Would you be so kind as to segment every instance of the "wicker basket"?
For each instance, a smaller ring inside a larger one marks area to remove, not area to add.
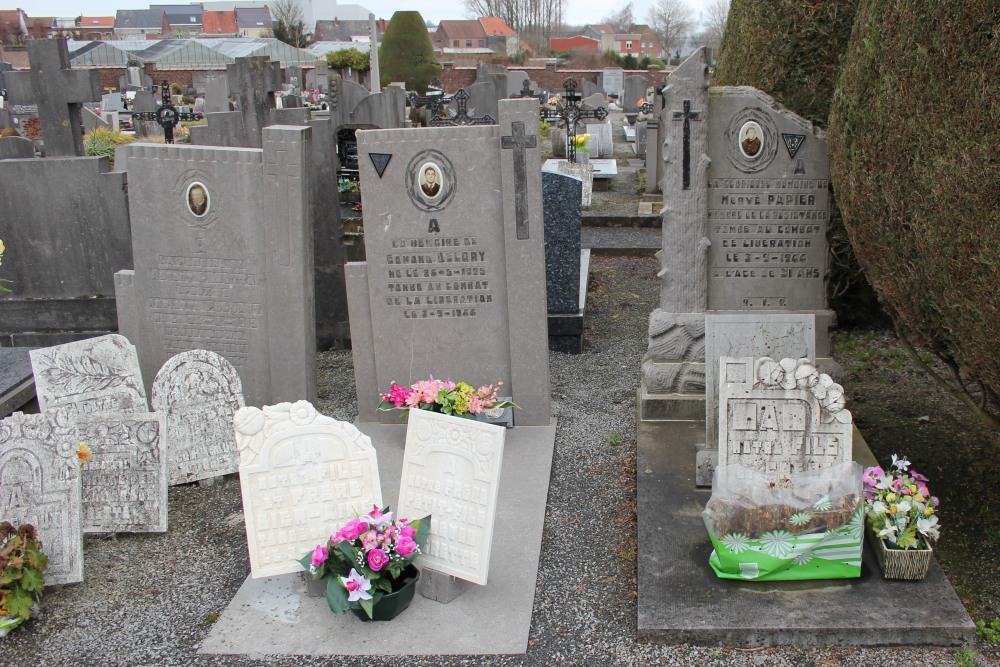
[[[926,576],[934,551],[929,547],[925,549],[890,549],[886,547],[885,541],[879,538],[870,528],[866,531],[869,540],[876,554],[878,562],[883,574],[886,579],[920,580]]]

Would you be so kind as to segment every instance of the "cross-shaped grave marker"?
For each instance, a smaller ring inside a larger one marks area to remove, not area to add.
[[[522,85],[522,89],[518,93],[510,95],[511,98],[519,99],[524,98],[531,98],[533,97],[537,99],[541,102],[543,98],[542,92],[537,94],[532,92],[530,79],[524,78]]]
[[[81,113],[82,103],[98,101],[102,95],[96,70],[71,70],[68,51],[65,41],[58,39],[44,39],[28,41],[28,50],[31,72],[7,72],[5,76],[12,101],[20,103],[37,103],[40,122],[47,156],[84,156]]]
[[[501,149],[513,149],[516,198],[515,202],[516,230],[516,237],[520,240],[530,239],[529,226],[529,214],[527,198],[527,173],[525,149],[537,147],[537,135],[525,133],[525,125],[523,121],[512,121],[511,128],[512,136],[501,136]]]
[[[683,120],[683,139],[682,178],[682,189],[686,190],[690,189],[690,164],[691,160],[690,151],[690,120],[700,120],[700,112],[691,112],[691,101],[687,99],[683,101],[683,111],[672,111],[672,117],[674,121]]]
[[[423,97],[414,92],[409,92],[408,96],[411,106],[415,108],[423,106],[427,107],[432,119],[431,122],[433,125],[433,120],[441,117],[445,115],[445,106],[450,102],[451,98],[445,96],[439,80],[435,77],[428,83],[427,92]]]
[[[469,94],[463,89],[459,89],[451,99],[455,100],[457,108],[456,115],[452,117],[433,117],[430,121],[431,127],[452,126],[477,125],[491,125],[496,124],[496,120],[488,114],[478,117],[470,116],[468,112],[468,104]]]
[[[571,78],[567,78],[564,84],[565,96],[565,103],[558,103],[555,110],[542,108],[540,112],[541,120],[559,120],[565,124],[567,146],[566,151],[568,162],[576,163],[576,126],[579,121],[588,118],[602,120],[607,117],[607,110],[601,106],[592,110],[583,108],[579,106],[582,96],[576,92],[577,82]]]
[[[165,144],[174,144],[173,130],[181,120],[199,120],[200,115],[187,112],[179,112],[172,103],[170,86],[167,81],[163,80],[160,87],[162,104],[159,109],[153,112],[147,111],[133,112],[132,119],[139,120],[155,121],[163,128]],[[152,92],[156,92],[156,86]]]

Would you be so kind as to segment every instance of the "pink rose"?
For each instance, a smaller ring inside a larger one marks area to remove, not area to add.
[[[328,549],[322,545],[318,545],[315,549],[312,555],[312,566],[319,567],[324,563],[328,556]]]
[[[403,536],[397,541],[396,548],[396,553],[405,558],[413,554],[417,545],[411,537]]]
[[[348,541],[353,541],[358,538],[359,535],[367,530],[368,526],[359,519],[352,519],[342,528],[339,534]]]
[[[401,526],[400,533],[401,537],[412,538],[414,537],[416,531],[409,525]]]
[[[374,549],[368,553],[368,564],[370,569],[375,572],[379,571],[388,563],[389,559],[388,557],[382,549]]]

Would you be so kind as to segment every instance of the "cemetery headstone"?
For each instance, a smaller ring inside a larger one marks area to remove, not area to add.
[[[606,94],[601,87],[588,79],[583,79],[580,83],[580,89],[584,97],[590,97],[596,94],[606,97]]]
[[[132,106],[133,117],[132,117],[133,129],[137,137],[142,138],[154,136],[158,133],[162,134],[162,130],[155,120],[142,120],[143,117],[149,117],[141,114],[155,114],[157,108],[155,99],[151,88],[137,91],[133,99]]]
[[[170,444],[168,463],[169,484],[173,485],[201,480],[236,472],[239,465],[238,454],[232,429],[233,414],[245,405],[240,379],[234,367],[224,357],[206,350],[191,350],[172,357],[158,372],[152,384],[151,401],[153,409],[165,415],[167,440]]]
[[[611,121],[607,120],[602,122],[593,122],[585,124],[585,131],[590,134],[588,145],[590,152],[590,158],[610,158],[614,156],[613,143],[613,130]]]
[[[542,120],[549,120],[561,123],[566,132],[566,157],[569,162],[576,163],[576,144],[575,139],[580,121],[585,122],[590,119],[601,121],[607,116],[607,109],[601,105],[591,109],[583,108],[581,95],[576,92],[577,82],[569,77],[564,83],[564,94],[562,100],[556,105],[554,109],[542,108],[540,114]]]
[[[825,468],[852,461],[853,426],[851,412],[846,410],[843,388],[817,369],[810,359],[781,359],[742,357],[723,357],[720,361],[719,466],[735,463],[771,474],[783,475]]]
[[[26,138],[18,136],[0,137],[0,160],[19,159],[33,158],[35,155],[33,142]]]
[[[511,70],[507,72],[506,83],[506,91],[505,98],[524,97],[524,82],[528,81],[528,89],[532,95],[537,95],[538,91],[538,87],[537,83],[531,81],[527,72],[519,70]]]
[[[83,124],[84,132],[87,133],[99,128],[107,129],[111,128],[111,125],[105,118],[88,108],[85,107],[81,109],[81,119]]]
[[[86,414],[109,411],[124,412],[148,412],[146,396],[135,348],[124,336],[113,334],[51,347],[31,350],[30,354],[39,405],[43,411],[67,410],[75,414]]]
[[[143,376],[150,382],[159,368],[175,353],[204,348],[222,355],[237,368],[248,403],[260,405],[282,399],[315,396],[315,340],[311,202],[310,198],[311,128],[273,125],[263,130],[264,148],[247,150],[178,145],[132,144],[126,147],[134,270],[117,272],[115,281],[120,331],[137,343]]]
[[[649,84],[645,78],[637,75],[630,75],[625,77],[624,82],[624,96],[622,102],[622,107],[625,112],[635,112],[639,110],[638,100],[647,97],[647,91]]]
[[[0,347],[0,418],[5,417],[35,400],[35,390],[29,355],[29,348],[17,347]]]
[[[142,89],[147,91],[151,90],[154,84],[152,78],[139,66],[130,65],[126,68],[126,72],[119,79],[119,90],[126,91],[135,91]]]
[[[450,128],[419,128],[404,130],[369,130],[358,132],[367,262],[347,264],[348,298],[360,419],[375,422],[379,391],[386,391],[392,381],[406,385],[429,376],[459,378],[476,385],[503,381],[521,410],[514,416],[518,425],[546,425],[550,422],[544,263],[537,103],[533,100],[501,100],[499,125]]]
[[[230,111],[229,98],[229,89],[228,80],[225,76],[219,75],[215,75],[205,79],[205,113],[220,112],[226,112]]]
[[[77,453],[79,440],[77,427],[66,414],[46,414],[26,415],[17,412],[0,422],[0,515],[13,524],[30,523],[36,528],[49,560],[45,576],[46,585],[74,583],[83,580],[83,544],[81,526],[81,501],[80,468]]]
[[[634,149],[637,157],[644,159],[646,155],[647,145],[647,121],[640,121],[635,124],[635,138]]]
[[[81,416],[77,418],[80,441],[86,443],[93,452],[89,460],[83,467],[81,481],[82,509],[82,529],[84,533],[122,532],[165,532],[167,528],[167,441],[164,415],[160,413],[133,413],[115,412]]]
[[[559,173],[568,175],[578,179],[581,183],[581,206],[587,208],[591,207],[593,186],[593,176],[594,168],[592,164],[576,164],[568,162],[559,162],[557,167]]]
[[[31,72],[8,72],[5,76],[12,101],[19,103],[36,103],[45,143],[46,156],[84,156],[82,124],[79,115],[82,104],[98,100],[101,96],[97,70],[71,70],[68,50],[65,41],[58,39],[28,39],[28,52]]]
[[[101,112],[123,111],[124,107],[121,93],[109,93],[101,95]]]
[[[381,490],[375,451],[369,438],[351,424],[323,416],[306,400],[257,408],[248,406],[235,413],[234,425],[240,456],[239,470],[252,576],[256,578],[301,571],[298,559],[324,542],[349,520],[370,511],[373,504],[382,506]]]
[[[398,515],[414,518],[432,515],[430,533],[420,558],[421,566],[480,585],[487,585],[493,529],[503,452],[505,428],[420,410],[414,410],[409,413],[398,505]]]
[[[609,96],[616,96],[620,105],[624,95],[625,76],[624,70],[620,68],[605,68],[602,73],[602,88],[604,93]]]
[[[545,244],[547,304],[549,313],[576,314],[579,310],[580,255],[582,222],[580,212],[582,182],[578,179],[567,175],[542,172],[543,209]]]
[[[487,81],[470,86],[467,91],[468,95],[468,115],[481,117],[488,116],[495,120],[498,116],[498,101],[505,97],[506,81],[490,77]],[[457,104],[457,99],[453,104]]]

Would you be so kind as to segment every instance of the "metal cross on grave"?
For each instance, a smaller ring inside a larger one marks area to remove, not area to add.
[[[592,110],[583,108],[579,106],[582,96],[576,92],[577,82],[569,77],[564,83],[565,103],[558,103],[555,110],[542,108],[540,114],[542,120],[558,120],[565,124],[566,132],[566,151],[568,162],[576,163],[576,126],[579,121],[588,118],[593,118],[597,120],[602,120],[607,117],[607,110],[601,106]]]
[[[427,107],[430,113],[432,121],[445,115],[445,106],[450,102],[451,98],[445,96],[441,84],[440,80],[435,77],[429,82],[426,93],[423,97],[417,93],[412,91],[408,93],[408,98],[411,106],[415,108],[423,106]]]
[[[515,195],[516,237],[520,240],[530,239],[529,226],[529,216],[527,196],[527,170],[525,149],[538,147],[537,135],[533,134],[529,135],[525,134],[525,126],[523,121],[512,121],[511,126],[512,136],[501,136],[501,148],[507,150],[513,149],[515,184]]]
[[[174,143],[173,129],[182,120],[197,120],[201,116],[193,113],[180,112],[172,105],[170,85],[167,81],[163,80],[160,87],[162,104],[156,112],[133,112],[132,117],[139,120],[155,121],[163,128],[165,143],[170,144]],[[156,92],[156,86],[152,92]]]
[[[511,98],[519,99],[526,98],[536,98],[541,102],[543,98],[542,92],[537,94],[532,92],[530,79],[524,78],[522,85],[522,89],[517,93],[510,95]]]
[[[82,103],[100,100],[101,94],[97,70],[71,70],[67,44],[61,39],[28,40],[28,51],[31,72],[7,72],[5,76],[12,102],[23,104],[37,104],[39,117],[47,156],[84,156],[81,113]]]
[[[430,121],[430,126],[434,127],[449,126],[482,125],[492,125],[496,124],[496,120],[488,114],[480,117],[469,116],[468,107],[469,94],[463,89],[459,89],[452,98],[456,103],[457,108],[455,117],[433,117]]]
[[[690,188],[690,165],[691,161],[690,148],[690,120],[700,120],[700,111],[692,112],[690,100],[683,100],[683,111],[672,111],[672,117],[674,121],[683,120],[683,134],[682,189],[686,190]]]

